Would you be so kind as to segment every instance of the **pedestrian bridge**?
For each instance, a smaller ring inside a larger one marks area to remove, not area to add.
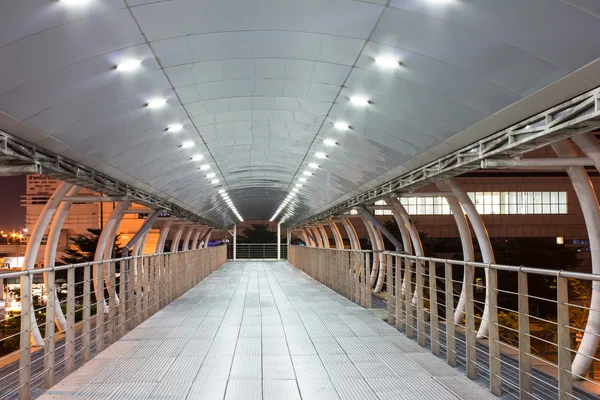
[[[370,312],[316,281],[286,262],[237,261],[227,263],[157,313],[128,333],[44,394],[39,399],[243,399],[248,400],[315,399],[494,399],[488,391],[439,359]]]

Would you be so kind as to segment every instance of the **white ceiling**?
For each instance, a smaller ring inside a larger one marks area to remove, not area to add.
[[[220,224],[228,225],[236,219],[217,191],[225,188],[244,219],[270,218],[318,152],[326,152],[328,157],[317,161],[320,166],[280,216],[295,219],[308,216],[393,177],[600,84],[600,69],[595,61],[600,57],[600,3],[592,0],[390,0],[355,1],[349,0],[127,0],[81,0],[81,5],[53,0],[19,0],[0,3],[0,129],[184,206]],[[396,57],[403,65],[393,70],[378,67],[373,58],[383,55]],[[138,71],[116,71],[113,66],[130,58],[143,61]],[[372,103],[365,107],[352,106],[348,97],[359,94],[368,97]],[[144,106],[155,96],[167,98],[167,105],[157,111]],[[207,163],[221,183],[214,185],[198,167]],[[165,132],[170,123],[185,124],[180,133]],[[332,123],[345,120],[353,129],[337,131]],[[322,143],[326,137],[339,143],[331,148]],[[180,148],[184,141],[195,141],[194,148]],[[203,161],[190,160],[195,153],[204,155]]]

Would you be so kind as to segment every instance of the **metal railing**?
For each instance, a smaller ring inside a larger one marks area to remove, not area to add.
[[[226,262],[226,246],[219,246],[193,251],[137,256],[27,271],[19,271],[0,274],[0,278],[6,286],[12,281],[20,283],[20,311],[6,314],[0,325],[0,399],[30,399],[43,390],[49,388],[155,313],[176,299]],[[36,296],[32,295],[32,285],[41,286]],[[36,336],[42,340],[41,346],[31,345],[37,343]],[[55,319],[57,328],[62,326],[62,331],[55,332]]]
[[[462,369],[470,379],[484,379],[494,395],[507,395],[522,399],[596,399],[600,393],[600,383],[593,374],[599,363],[598,354],[584,354],[579,347],[581,335],[591,335],[592,340],[600,336],[586,327],[588,313],[600,312],[590,307],[590,299],[600,276],[580,273],[413,256],[391,252],[356,251],[289,246],[289,263],[359,305],[370,309],[375,302],[382,304],[384,317],[391,324],[437,356],[445,358],[449,365]],[[582,373],[571,370],[575,356],[592,365]],[[373,293],[378,286],[383,289],[378,293]],[[482,311],[487,308],[487,319]],[[488,287],[493,289],[486,295]]]
[[[278,258],[277,249],[277,244],[275,243],[247,244],[249,243],[238,243],[236,246],[237,249],[236,254],[236,259],[241,260],[275,260]],[[280,244],[280,259],[287,260],[287,244]],[[233,254],[233,244],[229,243],[228,246],[227,258],[231,260],[234,259]]]

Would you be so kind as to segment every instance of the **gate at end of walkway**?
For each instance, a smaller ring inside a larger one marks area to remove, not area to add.
[[[257,244],[243,243],[234,244],[228,244],[227,249],[227,260],[286,260],[288,257],[288,245],[284,244],[270,243],[261,243]]]

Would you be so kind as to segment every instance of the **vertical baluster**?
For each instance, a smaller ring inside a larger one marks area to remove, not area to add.
[[[519,269],[518,276],[518,304],[519,350],[519,382],[520,400],[527,400],[531,399],[532,387],[531,364],[531,348],[529,312],[528,289],[528,278],[527,274]]]
[[[500,351],[497,302],[497,270],[488,265],[488,277],[487,288],[489,296],[489,335],[488,345],[489,351],[489,364],[490,368],[489,372],[490,384],[490,392],[498,397],[501,393],[501,372]]]
[[[430,303],[430,326],[431,348],[431,353],[439,357],[440,351],[439,319],[438,310],[437,285],[436,263],[430,259],[429,264],[429,281]]]
[[[476,340],[475,325],[474,308],[473,285],[473,269],[468,262],[465,263],[466,301],[465,307],[466,319],[466,363],[467,377],[473,380],[477,379],[476,350]]]
[[[402,312],[403,308],[402,283],[402,264],[404,259],[397,255],[395,257],[395,274],[394,278],[395,282],[394,288],[395,286],[396,318],[396,329],[400,331],[405,329],[403,316]]]
[[[558,328],[558,396],[560,400],[572,399],[573,386],[571,368],[571,341],[570,339],[568,295],[568,278],[562,276],[559,271],[557,278],[557,298],[558,316],[557,320]]]
[[[91,325],[90,321],[91,315],[91,283],[90,279],[91,275],[91,268],[90,264],[86,264],[83,268],[83,299],[82,322],[82,349],[81,351],[83,364],[91,359]]]
[[[406,311],[406,336],[410,338],[414,338],[414,315],[412,299],[413,295],[412,274],[412,264],[411,259],[405,257],[405,285],[404,308]]]
[[[454,306],[454,290],[453,281],[452,264],[445,262],[445,289],[446,311],[446,342],[447,364],[453,367],[456,367],[456,338],[454,318],[455,307]]]
[[[104,301],[105,303],[104,294],[104,268],[103,263],[99,263],[92,268],[96,268],[97,274],[95,274],[97,281],[97,292],[95,293],[96,301],[96,325],[95,329],[96,333],[96,352],[100,352],[104,350]]]
[[[44,387],[48,389],[55,385],[55,303],[56,299],[55,282],[55,272],[53,267],[51,271],[47,272],[46,303],[46,319],[45,328],[44,351]]]
[[[32,271],[26,271],[25,275],[21,276],[20,280],[22,293],[21,294],[21,319],[20,338],[19,373],[19,400],[27,400],[31,398],[31,343],[30,339],[32,320],[31,310],[32,304],[31,293]]]
[[[364,265],[365,272],[364,275],[365,290],[366,308],[371,310],[372,306],[371,286],[370,277],[371,255],[368,251],[365,254],[365,259],[366,261]]]
[[[423,261],[417,258],[416,265],[416,276],[417,298],[417,341],[420,346],[425,347],[425,323],[424,300],[424,286],[423,288],[424,280],[424,272]]]
[[[115,343],[116,338],[116,328],[115,323],[117,308],[116,298],[117,294],[116,281],[116,267],[114,262],[108,262],[109,276],[109,285],[108,289],[109,297],[108,329],[108,338],[109,344]],[[123,282],[121,273],[120,278],[120,287]],[[121,321],[121,314],[119,311],[119,324]],[[122,303],[124,299],[121,296],[120,303]]]
[[[67,323],[65,347],[65,370],[66,374],[69,374],[75,370],[75,269],[72,267],[67,270]]]
[[[387,306],[388,324],[393,325],[395,324],[395,317],[394,306],[395,302],[394,297],[394,275],[392,261],[392,256],[389,254],[383,254],[382,252],[382,256],[385,260],[386,272],[386,286],[387,302]]]

